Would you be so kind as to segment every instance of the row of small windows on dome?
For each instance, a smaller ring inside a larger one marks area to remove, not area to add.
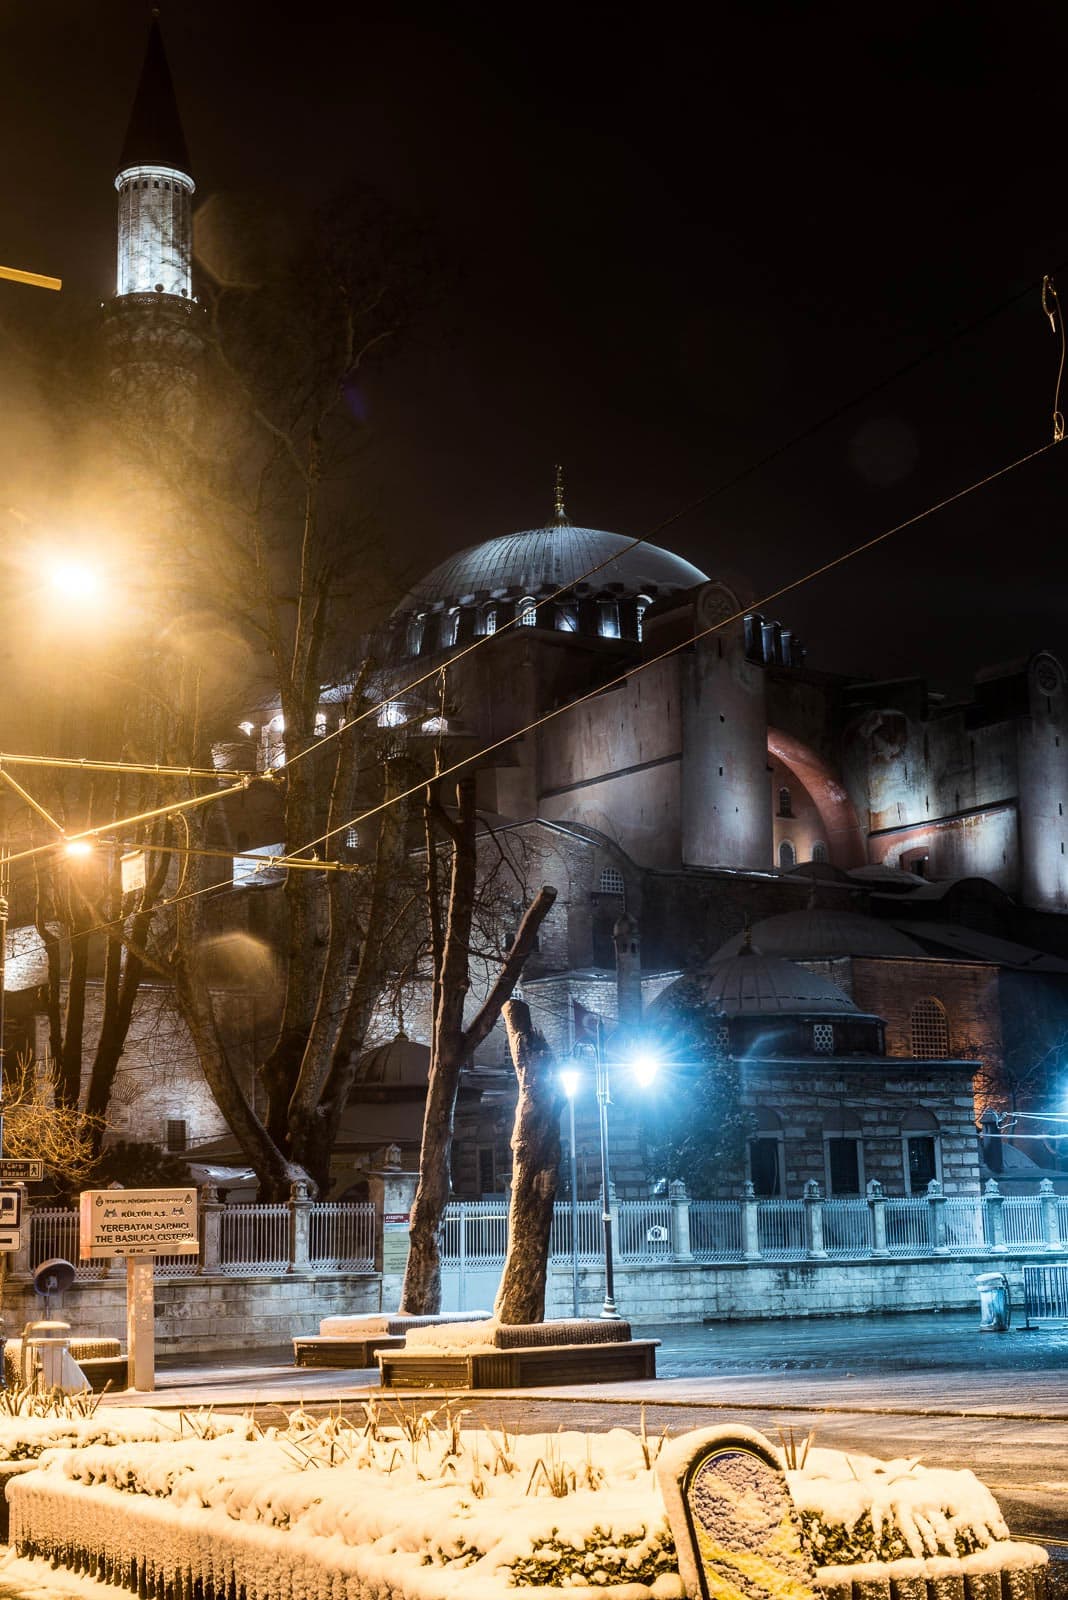
[[[456,606],[437,614],[419,613],[409,619],[407,630],[407,651],[412,656],[450,648],[474,638],[491,636],[513,620],[522,625],[604,638],[642,641],[644,616],[653,599],[645,595],[634,598],[539,600],[533,596],[526,596],[516,601],[493,601],[480,606]]]

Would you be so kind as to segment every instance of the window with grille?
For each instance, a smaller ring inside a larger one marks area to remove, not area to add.
[[[531,596],[521,600],[518,604],[516,613],[520,625],[533,627],[537,625],[536,601]]]
[[[834,1048],[834,1029],[832,1023],[814,1023],[813,1028],[813,1051],[818,1054],[833,1054]]]
[[[316,737],[324,737],[327,731],[327,716],[325,712],[319,712],[315,714],[314,727],[314,733]]]
[[[609,866],[602,869],[598,883],[598,893],[623,897],[625,893],[625,882],[622,874],[618,869]]]
[[[940,1001],[933,997],[925,997],[916,1003],[912,1010],[910,1019],[911,1053],[915,1058],[946,1059],[950,1054],[948,1021],[945,1010]]]
[[[620,620],[618,603],[613,601],[601,601],[599,607],[599,630],[602,637],[613,638],[620,638]]]
[[[811,859],[813,863],[826,863],[828,858],[826,845],[821,841],[814,841],[812,848]]]
[[[792,800],[790,788],[783,785],[778,792],[778,814],[782,817],[790,817],[793,815],[792,810]]]
[[[482,620],[482,632],[484,636],[490,636],[496,633],[497,625],[497,611],[495,606],[489,606],[484,610]]]
[[[648,596],[640,595],[638,599],[636,611],[636,632],[639,643],[643,640],[644,618],[648,609],[652,602]]]
[[[792,868],[796,862],[796,856],[793,844],[787,840],[780,842],[778,853],[778,863],[780,868],[785,869]]]
[[[168,1118],[166,1124],[166,1149],[168,1153],[182,1154],[187,1150],[187,1123],[185,1119],[174,1119]]]

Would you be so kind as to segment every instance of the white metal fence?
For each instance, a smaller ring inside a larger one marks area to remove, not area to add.
[[[828,1256],[839,1258],[863,1257],[870,1254],[873,1245],[871,1208],[865,1198],[853,1197],[826,1200],[823,1204],[822,1216],[823,1246]]]
[[[736,1201],[695,1201],[690,1204],[689,1213],[691,1249],[694,1259],[703,1262],[726,1261],[740,1261],[744,1259],[744,1241],[741,1209]]]
[[[843,1197],[817,1200],[824,1253],[832,1259],[864,1258],[876,1248],[875,1206],[880,1206],[887,1252],[892,1256],[926,1256],[940,1250],[956,1255],[1046,1250],[1058,1242],[1068,1248],[1068,1198],[1041,1196],[965,1196]],[[372,1272],[376,1247],[376,1216],[371,1203],[305,1203],[307,1230],[297,1228],[298,1206],[291,1203],[213,1206],[215,1243],[209,1255],[156,1257],[155,1270],[158,1277],[188,1277],[203,1271],[236,1276],[268,1275],[294,1268],[322,1274]],[[621,1264],[654,1264],[685,1258],[701,1263],[799,1260],[808,1256],[811,1241],[806,1222],[806,1201],[794,1199],[691,1201],[683,1196],[620,1201],[613,1207],[615,1256]],[[508,1236],[508,1204],[505,1199],[448,1204],[442,1223],[442,1265],[447,1273],[492,1272],[504,1265]],[[75,1263],[79,1281],[97,1280],[122,1271],[121,1262],[79,1260],[79,1212],[51,1206],[30,1212],[27,1246],[11,1270],[24,1270],[56,1256]],[[581,1263],[599,1262],[604,1248],[600,1200],[586,1200],[577,1203],[577,1259]],[[559,1266],[572,1260],[572,1212],[568,1201],[554,1207],[549,1258]]]
[[[375,1254],[375,1213],[372,1205],[364,1203],[326,1202],[312,1205],[309,1218],[309,1266],[316,1271],[366,1272],[374,1270]]]

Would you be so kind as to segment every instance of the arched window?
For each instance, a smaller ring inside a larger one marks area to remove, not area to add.
[[[747,1163],[748,1177],[759,1197],[780,1197],[785,1195],[785,1161],[784,1138],[781,1120],[776,1112],[760,1105],[754,1112],[757,1131],[747,1142]]]
[[[620,637],[620,618],[618,601],[602,600],[599,604],[599,633],[603,637],[616,639]]]
[[[625,893],[625,882],[622,874],[616,867],[606,866],[601,871],[598,882],[598,893],[623,897]]]
[[[483,610],[481,617],[481,632],[483,636],[490,636],[496,633],[497,625],[497,609],[495,605],[487,605]]]
[[[950,1053],[949,1030],[945,1008],[939,1000],[931,995],[916,1002],[912,1009],[910,1019],[910,1039],[912,1056],[919,1059],[946,1059]]]
[[[425,619],[422,614],[411,618],[408,624],[407,635],[408,654],[415,656],[419,654],[423,645]]]
[[[790,869],[796,864],[796,854],[793,844],[788,840],[784,840],[779,844],[778,855],[778,864],[781,869]]]
[[[646,595],[639,595],[637,599],[636,614],[636,632],[639,643],[643,640],[644,617],[652,602],[650,597]]]
[[[555,611],[555,625],[557,630],[572,633],[578,632],[578,612],[575,604],[557,604]]]
[[[824,1142],[826,1189],[828,1196],[858,1195],[864,1192],[864,1172],[862,1132],[860,1118],[856,1112],[847,1108],[839,1108],[827,1113],[824,1120],[823,1136]]]
[[[903,1115],[901,1125],[904,1184],[906,1194],[925,1194],[932,1179],[941,1181],[942,1168],[939,1124],[934,1114],[924,1108],[912,1108]]]
[[[828,859],[827,847],[823,841],[817,840],[812,845],[811,859],[813,863],[826,863]]]
[[[788,786],[781,786],[778,792],[778,815],[781,817],[793,817],[791,792]]]
[[[537,603],[533,597],[525,597],[518,602],[516,609],[516,617],[521,626],[537,626]]]
[[[327,729],[327,716],[325,712],[320,711],[315,714],[314,725],[314,734],[316,738],[325,736]]]

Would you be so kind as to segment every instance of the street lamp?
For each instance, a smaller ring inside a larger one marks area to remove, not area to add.
[[[608,1065],[604,1058],[603,1039],[603,1024],[598,1020],[594,1041],[576,1041],[574,1050],[577,1057],[593,1061],[599,1116],[599,1132],[603,1242],[605,1289],[601,1319],[619,1319],[614,1296],[614,1261],[610,1196],[610,1172],[608,1142],[608,1108],[610,1101]],[[660,1063],[650,1051],[643,1049],[634,1051],[628,1061],[639,1083],[647,1088],[656,1075]],[[573,1125],[573,1096],[571,1102],[572,1130],[572,1151],[574,1148]],[[573,1255],[573,1274],[578,1277]],[[577,1281],[575,1295],[577,1305]]]

